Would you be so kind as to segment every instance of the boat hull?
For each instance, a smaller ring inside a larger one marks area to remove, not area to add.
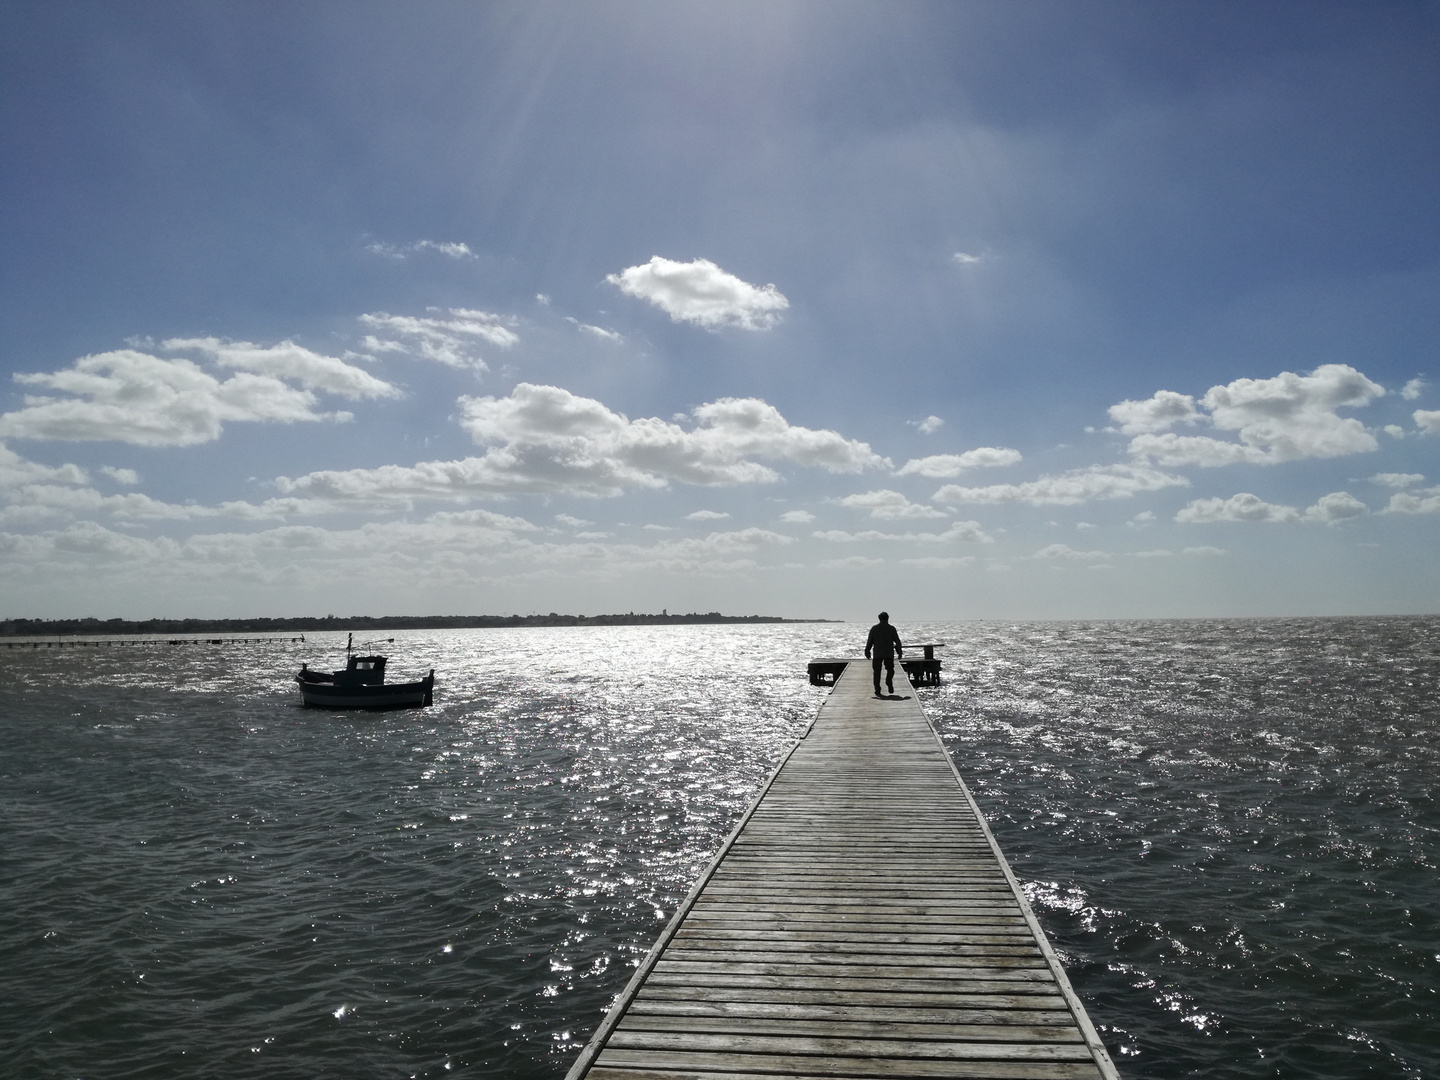
[[[422,707],[431,705],[433,698],[433,674],[418,682],[398,684],[368,684],[338,685],[334,683],[297,679],[304,706],[318,708],[377,710]]]

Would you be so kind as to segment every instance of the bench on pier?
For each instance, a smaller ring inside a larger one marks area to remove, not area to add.
[[[901,658],[898,662],[914,686],[938,686],[940,681],[941,661],[935,658],[934,650],[943,644],[907,645],[907,649],[922,649],[924,658]],[[819,658],[811,660],[806,667],[811,685],[824,686],[833,685],[849,663],[868,664],[863,658]]]

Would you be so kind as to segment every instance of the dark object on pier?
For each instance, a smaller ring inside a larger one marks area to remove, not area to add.
[[[941,661],[935,658],[934,649],[945,646],[940,643],[919,645],[908,645],[906,649],[922,649],[924,659],[902,658],[897,661],[915,687],[938,686],[940,681]],[[850,662],[865,663],[862,658],[817,658],[809,662],[807,668],[810,684],[820,686],[833,685]]]
[[[296,678],[305,706],[341,709],[362,709],[373,710],[429,706],[433,704],[434,668],[424,678],[417,681],[397,684],[385,684],[384,675],[387,657],[379,655],[361,656],[350,655],[345,670],[328,673],[310,671],[305,664]]]

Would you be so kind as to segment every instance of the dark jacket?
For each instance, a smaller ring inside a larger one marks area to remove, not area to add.
[[[880,622],[871,627],[865,648],[865,657],[870,658],[874,649],[874,657],[880,659],[892,659],[900,653],[902,646],[898,633],[892,624],[885,622]]]

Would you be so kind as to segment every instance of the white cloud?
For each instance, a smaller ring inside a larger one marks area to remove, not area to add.
[[[1411,487],[1424,481],[1424,474],[1414,473],[1395,473],[1377,473],[1369,478],[1369,482],[1382,486],[1399,489]]]
[[[818,565],[818,569],[829,570],[860,569],[883,564],[884,559],[856,555],[848,557],[821,561]]]
[[[1204,418],[1198,411],[1193,397],[1166,390],[1157,391],[1150,399],[1142,401],[1127,400],[1111,407],[1108,412],[1112,421],[1123,434],[1132,435],[1165,431],[1177,424],[1193,425]]]
[[[565,525],[575,528],[582,528],[593,524],[593,522],[564,513],[555,515],[555,520]]]
[[[1093,531],[1099,528],[1096,524],[1082,521],[1083,522],[1077,522],[1075,528],[1079,531]]]
[[[1151,511],[1142,511],[1125,524],[1130,527],[1139,528],[1147,526],[1157,520],[1155,513]]]
[[[970,469],[1006,466],[1022,461],[1022,455],[1016,450],[1003,448],[981,447],[958,454],[943,454],[910,460],[897,471],[897,475],[918,475],[930,478],[953,478]]]
[[[731,327],[754,330],[771,328],[789,306],[788,300],[772,285],[754,286],[722,270],[706,258],[683,263],[655,256],[648,263],[630,267],[617,274],[607,275],[606,280],[628,295],[645,300],[665,311],[673,321],[690,322],[708,329]]]
[[[1152,549],[1154,550],[1137,551],[1132,553],[1132,556],[1136,558],[1158,558],[1173,557],[1173,552],[1167,549]]]
[[[934,415],[930,415],[919,421],[906,421],[907,425],[914,426],[923,434],[931,434],[944,426],[945,421],[941,418]]]
[[[125,486],[134,486],[140,482],[140,476],[135,470],[127,468],[119,468],[103,465],[100,469],[101,473],[107,476],[116,483]]]
[[[460,398],[461,423],[477,441],[490,447],[482,457],[368,469],[318,472],[295,479],[277,479],[282,491],[353,503],[409,502],[419,498],[454,499],[527,492],[615,495],[632,488],[660,489],[672,482],[713,485],[775,482],[779,474],[752,458],[767,458],[841,474],[890,465],[865,443],[845,439],[836,432],[791,426],[775,408],[757,399],[725,399],[700,406],[692,414],[698,424],[691,430],[657,418],[630,420],[593,399],[576,396],[560,388],[521,383],[506,397]]]
[[[755,554],[794,543],[794,539],[759,528],[712,534],[702,538],[661,539],[649,545],[607,542],[597,538],[547,542],[540,538],[547,532],[522,519],[478,510],[433,514],[420,521],[371,522],[354,529],[332,530],[310,526],[285,526],[254,532],[195,535],[182,542],[131,537],[91,522],[80,522],[50,533],[24,535],[0,532],[0,574],[14,574],[43,563],[59,574],[71,564],[81,571],[102,562],[108,575],[129,573],[134,581],[201,584],[223,578],[233,582],[281,584],[293,592],[322,588],[316,584],[349,572],[361,577],[382,577],[395,587],[432,584],[438,571],[454,587],[494,581],[513,582],[517,575],[542,575],[572,581],[581,576],[602,579],[648,572],[725,576],[760,569]]]
[[[1216,557],[1226,555],[1226,550],[1218,547],[1210,546],[1192,546],[1183,549],[1182,554],[1199,557]]]
[[[971,254],[964,252],[955,252],[952,256],[952,260],[958,264],[964,266],[976,265],[982,261],[982,256]]]
[[[1406,431],[1402,426],[1393,424],[1387,424],[1382,429],[1385,433],[1395,439],[1403,439],[1406,435]]]
[[[811,534],[816,539],[839,543],[885,541],[932,543],[965,542],[992,543],[994,539],[986,534],[976,521],[956,521],[942,533],[885,533],[875,530],[852,532],[841,530],[817,531]]]
[[[695,521],[709,521],[726,519],[730,517],[730,514],[726,512],[719,512],[708,510],[699,510],[684,516],[686,520]]]
[[[1401,391],[1401,395],[1404,400],[1417,400],[1421,395],[1422,389],[1426,384],[1422,379],[1417,377],[1410,380],[1405,384]]]
[[[519,341],[518,335],[505,324],[508,320],[498,314],[462,308],[429,309],[432,313],[425,316],[392,315],[384,312],[362,314],[358,321],[376,331],[365,339],[364,346],[374,352],[398,352],[420,359],[432,360],[453,367],[485,371],[488,367],[476,350],[483,344],[508,349]]]
[[[1325,495],[1305,511],[1305,520],[1330,525],[1368,514],[1368,507],[1347,492],[1341,491]]]
[[[1405,492],[1392,495],[1386,508],[1385,513],[1425,514],[1440,512],[1440,487],[1435,487],[1415,492]]]
[[[1297,521],[1301,514],[1293,507],[1266,503],[1251,493],[1239,493],[1227,499],[1215,498],[1195,500],[1176,513],[1174,521],[1185,523],[1242,522],[1265,522],[1280,523]]]
[[[1440,435],[1440,410],[1416,410],[1413,414],[1413,418],[1416,425],[1424,434],[1435,435]]]
[[[899,560],[901,564],[928,570],[945,570],[952,569],[973,564],[977,561],[975,556],[945,557],[932,557],[911,558]]]
[[[1109,561],[1112,557],[1109,553],[1101,551],[1078,551],[1058,542],[1038,550],[1031,558],[1036,560],[1060,563],[1095,563]]]
[[[1271,464],[1308,458],[1328,458],[1378,449],[1374,436],[1357,419],[1340,417],[1335,410],[1365,406],[1385,393],[1384,389],[1347,364],[1327,364],[1304,376],[1287,371],[1267,380],[1241,379],[1210,389],[1202,399],[1210,423],[1218,429],[1238,432],[1239,442],[1159,431],[1179,420],[1185,423],[1185,396],[1161,390],[1148,402],[1125,402],[1110,411],[1126,430],[1137,432],[1130,445],[1131,454],[1167,466],[1194,465],[1208,467],[1240,463]]]
[[[946,513],[926,505],[912,503],[903,494],[890,490],[877,490],[844,497],[834,501],[848,508],[868,511],[870,518],[888,520],[946,518]]]
[[[0,442],[0,492],[33,484],[54,484],[79,485],[87,483],[89,478],[84,469],[76,465],[46,466],[25,459]]]
[[[213,357],[231,366],[264,370],[264,375],[245,370],[222,381],[188,359],[158,357],[129,348],[80,358],[70,369],[52,373],[16,374],[16,381],[73,396],[61,398],[45,396],[26,397],[25,408],[0,416],[0,437],[87,441],[119,441],[148,446],[190,446],[218,438],[227,422],[291,422],[351,419],[349,414],[315,412],[316,399],[311,391],[290,386],[283,378],[354,397],[398,396],[397,389],[335,358],[323,357],[287,343],[270,349],[238,343]]]
[[[573,325],[581,332],[613,342],[620,342],[624,340],[622,335],[615,331],[594,325],[583,323],[572,317],[566,315],[565,320]]]
[[[1021,503],[1031,505],[1070,505],[1104,499],[1127,498],[1139,493],[1190,484],[1185,478],[1164,473],[1144,465],[1097,465],[1053,475],[1043,476],[1036,480],[1018,484],[1005,484],[971,488],[949,485],[942,486],[932,498],[937,502],[954,504],[971,503]]]
[[[400,245],[378,242],[367,245],[366,250],[374,254],[399,260],[403,260],[414,254],[427,251],[433,251],[453,259],[472,259],[476,257],[467,244],[460,242],[439,242],[428,240],[421,240],[408,244]]]
[[[246,342],[225,342],[213,337],[184,339],[169,339],[161,345],[167,351],[195,351],[207,356],[224,367],[246,370],[296,382],[308,389],[324,391],[354,400],[399,397],[400,390],[341,359],[317,353],[288,341],[272,346],[261,346]]]
[[[812,522],[817,519],[814,514],[808,511],[802,510],[793,510],[784,512],[780,516],[780,521],[789,524],[807,524]]]

